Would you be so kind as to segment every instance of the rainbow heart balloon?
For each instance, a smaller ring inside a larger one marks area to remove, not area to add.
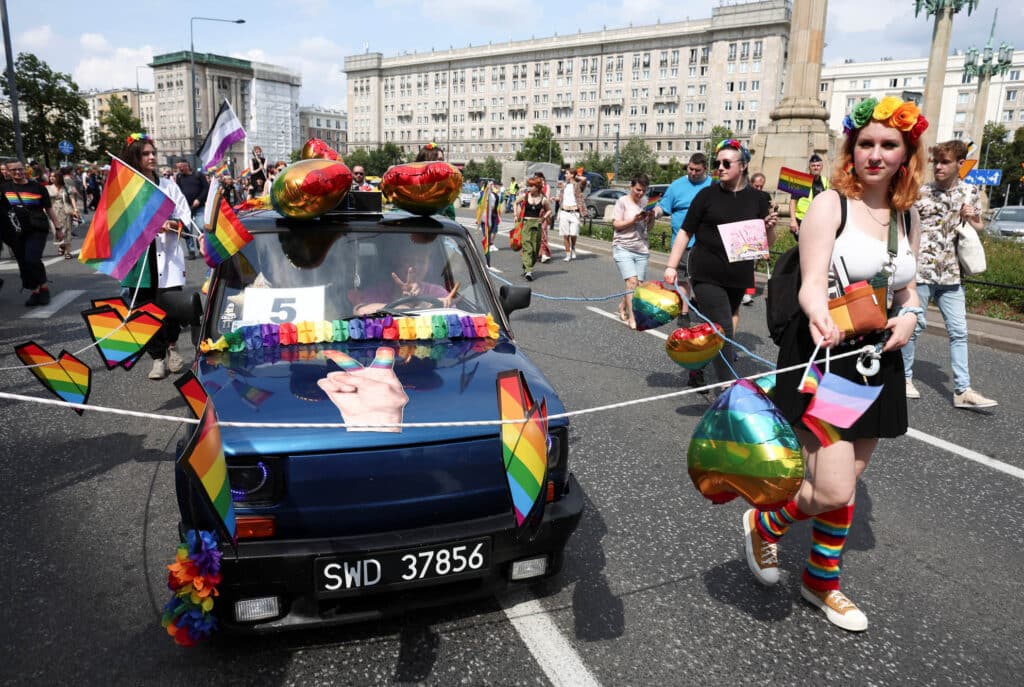
[[[632,297],[632,308],[637,330],[643,331],[659,327],[672,321],[679,316],[681,309],[681,296],[673,289],[666,288],[662,282],[653,281],[641,283],[634,291]]]
[[[275,178],[270,193],[272,207],[284,216],[297,219],[311,219],[334,209],[351,188],[352,173],[344,163],[327,159],[316,158],[300,160],[289,165]]]
[[[721,351],[724,342],[720,335],[722,331],[718,324],[713,328],[709,323],[702,323],[688,328],[680,328],[671,333],[666,341],[666,352],[673,361],[681,366],[690,370],[700,370]]]
[[[431,215],[439,212],[452,203],[459,195],[463,181],[462,173],[455,166],[443,161],[409,163],[392,166],[383,175],[380,188],[385,197],[399,208],[418,215]]]
[[[756,508],[774,508],[782,506],[795,496],[802,482],[804,471],[804,461],[798,440],[789,424],[760,388],[748,380],[741,379],[726,390],[705,414],[695,429],[687,452],[688,472],[698,491],[715,504],[725,503],[739,495]]]

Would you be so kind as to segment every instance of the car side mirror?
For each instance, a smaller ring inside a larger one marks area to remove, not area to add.
[[[530,287],[502,285],[499,290],[499,295],[500,305],[507,316],[516,310],[524,309],[530,306],[532,295],[532,290]]]

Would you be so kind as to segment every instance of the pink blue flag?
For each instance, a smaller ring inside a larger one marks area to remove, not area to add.
[[[859,384],[829,372],[820,379],[817,390],[808,407],[804,417],[809,416],[844,429],[851,427],[867,410],[875,402],[882,390],[882,386],[870,386]]]

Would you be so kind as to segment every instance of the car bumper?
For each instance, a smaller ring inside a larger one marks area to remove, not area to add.
[[[389,533],[341,538],[275,541],[244,541],[239,543],[237,556],[227,547],[222,560],[223,579],[216,604],[219,624],[222,628],[236,632],[260,633],[366,621],[394,615],[413,608],[443,605],[497,593],[509,585],[513,561],[548,555],[547,577],[556,573],[561,568],[563,547],[579,523],[583,508],[582,492],[571,473],[564,493],[558,501],[546,504],[543,520],[532,541],[517,541],[511,514]],[[460,541],[489,536],[492,546],[489,568],[472,576],[426,580],[407,587],[351,590],[342,596],[320,597],[315,593],[314,562],[318,557],[358,555]],[[277,596],[280,613],[277,617],[255,622],[236,622],[234,608],[238,600]]]

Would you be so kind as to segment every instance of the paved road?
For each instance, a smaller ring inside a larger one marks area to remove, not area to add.
[[[3,566],[0,573],[7,629],[0,644],[0,682],[14,684],[435,684],[605,684],[1013,684],[1023,668],[1024,598],[1020,591],[1024,472],[1021,356],[976,346],[970,350],[975,386],[1003,402],[995,412],[984,414],[952,409],[948,352],[940,337],[924,337],[916,377],[924,398],[911,405],[912,436],[884,442],[858,490],[858,510],[845,559],[844,588],[867,612],[872,628],[856,636],[831,627],[798,597],[799,574],[809,530],[799,525],[782,544],[783,581],[770,591],[754,583],[738,554],[740,503],[712,506],[693,489],[685,470],[685,445],[706,406],[693,396],[574,418],[571,434],[572,462],[586,496],[587,512],[569,548],[563,573],[536,591],[354,627],[248,640],[222,640],[202,649],[181,651],[163,634],[156,619],[166,596],[164,566],[173,554],[176,517],[168,449],[181,427],[0,401]],[[535,298],[532,308],[512,315],[517,340],[548,375],[571,410],[679,390],[683,379],[654,334],[632,332],[612,317],[615,302],[588,304]],[[0,368],[16,365],[11,346],[32,338],[53,351],[77,351],[89,342],[79,313],[91,298],[116,295],[115,283],[71,261],[50,267],[56,294],[81,291],[46,318],[27,318],[10,264],[0,261]],[[170,382],[149,382],[145,363],[133,372],[105,372],[91,351],[82,354],[95,368],[91,403],[187,415]],[[536,269],[535,293],[577,297],[618,292],[622,285],[607,254],[592,251],[572,263],[556,261]],[[743,310],[740,340],[761,355],[773,358],[776,350],[764,334],[763,302]],[[24,371],[2,369],[0,390],[42,396],[39,385]],[[492,256],[502,275],[520,284],[517,254],[504,249]],[[190,282],[199,283],[202,263],[190,263]],[[755,364],[741,360],[740,372],[755,371]]]

